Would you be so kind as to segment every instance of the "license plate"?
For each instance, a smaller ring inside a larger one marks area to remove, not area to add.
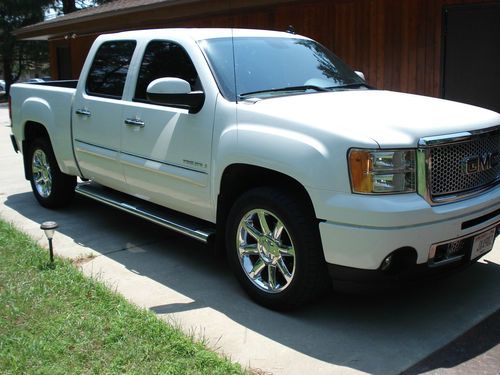
[[[493,228],[489,230],[476,236],[475,236],[472,248],[471,255],[471,260],[476,258],[486,253],[492,249],[494,244],[496,228]]]

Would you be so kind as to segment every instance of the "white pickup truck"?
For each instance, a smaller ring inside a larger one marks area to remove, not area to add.
[[[165,29],[127,32],[100,36],[93,44],[78,81],[62,81],[43,84],[15,84],[11,90],[12,139],[15,150],[23,153],[26,179],[30,180],[35,197],[44,207],[53,208],[68,204],[75,192],[87,196],[205,242],[215,240],[226,248],[229,264],[245,291],[258,302],[273,309],[291,308],[311,300],[333,285],[393,284],[428,273],[439,274],[474,262],[492,248],[500,226],[500,114],[488,110],[450,101],[373,89],[332,53],[313,40],[293,34],[267,31],[220,29]]]

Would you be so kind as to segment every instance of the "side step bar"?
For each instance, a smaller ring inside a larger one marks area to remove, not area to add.
[[[205,243],[211,242],[215,234],[215,224],[199,219],[165,208],[161,206],[140,200],[128,195],[102,186],[96,183],[90,182],[84,182],[77,185],[75,192],[83,196],[93,199],[137,216],[164,227]]]

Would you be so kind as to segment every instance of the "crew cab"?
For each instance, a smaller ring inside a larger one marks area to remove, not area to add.
[[[371,284],[373,280],[393,284],[429,273],[440,274],[472,263],[492,249],[500,224],[500,115],[492,111],[456,102],[374,89],[329,50],[309,38],[293,34],[268,31],[228,29],[160,29],[102,35],[93,43],[78,81],[58,81],[36,84],[14,84],[11,90],[13,147],[24,154],[25,174],[39,203],[48,209],[68,205],[76,192],[204,242],[212,242],[226,249],[229,264],[244,289],[256,301],[273,309],[287,309],[302,305],[334,286]]]

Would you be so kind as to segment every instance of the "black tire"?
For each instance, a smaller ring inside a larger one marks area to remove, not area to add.
[[[47,208],[58,208],[68,205],[74,196],[76,181],[76,177],[64,174],[60,170],[56,161],[50,142],[47,138],[38,138],[30,143],[26,157],[27,157],[29,179],[35,197],[41,205]]]
[[[228,259],[232,269],[241,285],[251,298],[261,305],[276,310],[287,310],[296,308],[318,297],[331,288],[331,281],[328,274],[320,240],[318,224],[313,212],[296,196],[272,187],[263,187],[250,190],[237,199],[228,215],[226,235],[226,247]],[[263,215],[268,234],[258,240],[254,236],[263,233],[261,215]],[[277,226],[284,229],[276,231]],[[260,271],[251,273],[255,269]],[[247,250],[243,251],[244,246]]]

